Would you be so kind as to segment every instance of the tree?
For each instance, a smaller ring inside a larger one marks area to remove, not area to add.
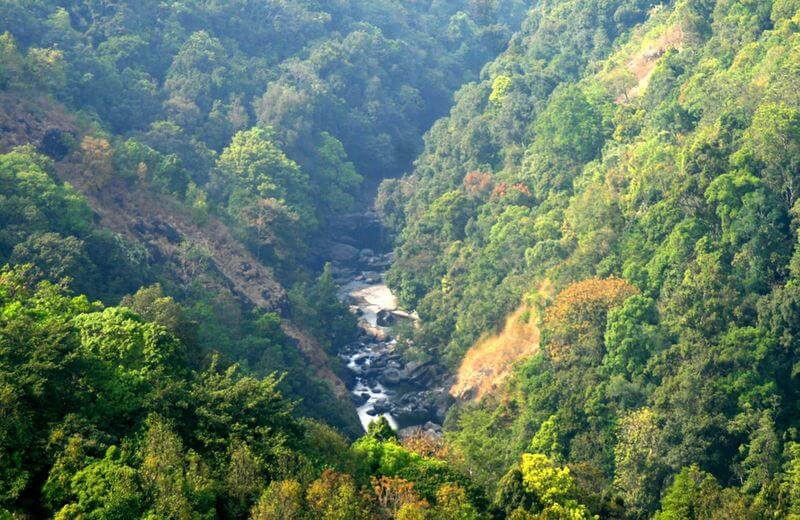
[[[324,520],[357,520],[369,518],[369,510],[359,496],[356,486],[351,476],[335,472],[331,470],[325,470],[320,477],[309,485],[306,496],[310,512],[317,518]]]
[[[19,85],[22,79],[23,69],[24,65],[23,58],[18,49],[16,40],[10,32],[6,31],[0,37],[0,74],[0,88],[5,89],[10,87]]]
[[[525,490],[532,495],[541,508],[542,515],[547,518],[590,519],[591,515],[586,507],[577,502],[575,495],[576,491],[574,482],[567,467],[557,468],[547,456],[540,454],[523,454],[520,469]]]
[[[620,306],[609,310],[604,340],[606,353],[603,359],[603,368],[610,374],[623,376],[629,380],[642,375],[649,359],[662,348],[664,340],[661,335],[658,326],[658,317],[654,299],[639,295],[632,295]]]
[[[356,319],[340,301],[338,296],[339,288],[333,277],[333,268],[330,263],[326,263],[322,272],[313,284],[299,283],[289,291],[288,297],[291,304],[293,318],[301,325],[305,327],[322,344],[326,351],[334,353],[354,339],[354,332],[356,328]]]
[[[308,169],[315,198],[320,204],[321,215],[334,214],[352,210],[363,178],[357,173],[353,164],[349,161],[344,148],[340,141],[327,132],[323,132],[319,138],[320,143],[316,146],[312,162]]]
[[[14,246],[9,262],[16,264],[34,264],[41,273],[41,278],[55,282],[64,282],[68,281],[77,293],[93,293],[99,277],[98,269],[89,257],[86,250],[85,242],[73,236],[63,237],[56,233],[36,233],[28,236],[26,240]]]
[[[777,199],[777,195],[764,188],[764,181],[741,170],[721,175],[712,181],[706,191],[706,198],[709,203],[715,206],[722,225],[722,238],[736,251],[731,262],[743,284],[748,291],[766,292],[767,287],[779,279],[790,252],[787,246],[791,235],[785,210]]]
[[[510,519],[515,512],[537,511],[541,508],[541,504],[536,496],[528,492],[523,480],[523,475],[518,463],[516,464],[498,481],[491,508]]]
[[[398,440],[399,438],[397,433],[390,425],[388,421],[385,417],[381,416],[370,422],[368,426],[367,435],[372,438],[382,442],[390,440]]]
[[[221,42],[206,31],[197,31],[189,36],[173,59],[166,77],[165,87],[171,96],[170,102],[174,109],[183,106],[178,112],[185,112],[189,110],[189,105],[195,105],[206,109],[210,108],[213,100],[217,98],[229,79],[228,63],[228,54]],[[189,123],[195,121],[178,118],[180,122]]]
[[[191,512],[188,500],[184,493],[186,485],[183,472],[184,468],[182,448],[180,441],[163,421],[159,417],[151,416],[148,420],[148,429],[145,435],[140,472],[143,487],[153,498],[153,510],[155,514],[170,518],[182,519],[189,518]]]
[[[606,316],[610,310],[622,304],[627,298],[636,294],[638,290],[623,280],[616,278],[603,279],[593,278],[572,284],[559,293],[552,305],[548,308],[544,320],[544,325],[548,351],[553,359],[560,360],[579,359],[598,362],[602,359],[603,351],[602,335],[606,328]]]
[[[555,91],[546,108],[539,116],[534,125],[534,131],[537,137],[534,147],[538,147],[564,157],[568,157],[582,163],[590,160],[598,153],[603,140],[602,117],[596,106],[592,104],[578,87],[568,86]]]
[[[798,196],[798,171],[800,171],[800,163],[798,159],[800,155],[800,111],[789,106],[772,103],[766,103],[759,106],[753,118],[752,124],[745,135],[745,141],[741,152],[743,160],[749,153],[764,166],[761,175],[765,182],[783,199],[786,209],[792,209]]]
[[[119,306],[129,308],[148,322],[154,323],[163,327],[176,337],[180,339],[185,346],[190,347],[196,343],[196,324],[189,319],[183,307],[170,296],[166,296],[160,284],[155,284],[147,287],[141,287],[132,295],[125,295],[120,302]]]
[[[502,74],[495,77],[492,83],[492,89],[488,99],[491,104],[499,105],[507,95],[512,86],[512,79],[508,76]]]
[[[780,492],[786,503],[786,511],[787,519],[792,520],[800,519],[800,444],[795,442],[787,444],[786,451],[787,459],[784,466],[784,471],[782,480],[780,484]]]
[[[76,519],[80,517],[115,520],[121,520],[140,517],[146,502],[138,484],[136,470],[124,462],[118,448],[110,447],[104,458],[91,463],[73,476],[71,486],[77,497],[76,501],[63,507],[54,517],[60,520]]]
[[[299,482],[292,480],[272,481],[251,511],[250,520],[300,520],[304,518],[303,505],[303,489]]]
[[[26,63],[27,73],[32,83],[39,88],[51,92],[58,92],[66,86],[67,80],[67,65],[63,51],[53,48],[38,48],[34,47],[29,49],[26,57]]]
[[[741,487],[742,492],[751,495],[757,495],[761,492],[767,490],[780,470],[780,451],[781,443],[775,431],[774,420],[770,411],[762,411],[761,413],[757,413],[753,419],[757,422],[752,428],[748,445],[740,450],[746,453],[741,467],[746,478]]]
[[[482,517],[469,500],[466,492],[463,488],[456,484],[447,483],[439,487],[436,494],[436,505],[433,512],[433,518],[444,520],[478,520]]]
[[[550,416],[547,420],[543,421],[536,433],[531,440],[529,448],[529,452],[542,454],[556,461],[561,459],[561,446],[558,439],[558,433],[555,416]]]
[[[237,440],[236,460],[255,460],[258,464],[271,462],[282,448],[292,448],[302,435],[302,428],[292,417],[292,404],[277,390],[278,380],[273,374],[260,379],[242,374],[241,366],[233,365],[223,370],[219,365],[220,361],[216,356],[208,368],[199,374],[192,386],[190,396],[194,404],[192,436],[200,447],[218,455],[224,454],[233,458],[233,452],[228,453],[233,440]]]
[[[627,510],[637,517],[645,518],[655,510],[667,470],[663,460],[664,451],[661,445],[661,432],[654,413],[650,408],[642,408],[627,415],[621,419],[617,443],[614,449],[615,463],[614,484],[619,490]]]
[[[82,154],[82,163],[89,177],[89,184],[98,189],[104,187],[106,183],[110,181],[114,171],[113,159],[114,151],[108,140],[104,138],[87,135],[82,140],[80,146]]]
[[[370,479],[373,491],[375,495],[378,506],[388,518],[395,518],[400,510],[405,508],[408,512],[409,508],[422,509],[427,505],[414,490],[414,484],[402,478],[394,477],[382,476],[378,478],[374,477]]]
[[[240,442],[233,442],[229,450],[229,460],[225,482],[226,492],[229,498],[227,510],[234,517],[239,517],[249,511],[258,496],[258,492],[263,488],[265,483],[264,472],[264,462],[252,451],[248,445]]]
[[[317,225],[310,197],[309,177],[274,143],[272,130],[255,128],[235,134],[230,144],[220,156],[209,186],[210,193],[227,207],[227,211],[241,225],[250,231],[252,245],[261,253],[261,247],[268,246],[273,256],[286,259],[303,251],[303,237]]]
[[[88,235],[93,226],[91,212],[86,200],[68,185],[56,182],[53,175],[53,162],[35,151],[32,146],[16,148],[9,153],[0,155],[0,194],[3,198],[3,202],[0,206],[0,257],[6,260],[14,247],[36,233],[57,233],[63,237],[73,236],[79,239]]]
[[[237,132],[218,159],[216,169],[223,184],[220,189],[229,196],[233,187],[237,187],[254,196],[286,201],[306,219],[312,219],[309,209],[309,179],[296,163],[287,157],[274,141],[274,132],[269,129],[255,127],[249,130]],[[232,186],[225,186],[229,182]]]
[[[182,345],[162,326],[146,322],[128,309],[116,308],[107,308],[100,312],[88,313],[75,317],[75,325],[81,338],[81,346],[87,354],[98,358],[121,370],[120,375],[125,372],[134,374],[178,369],[184,353]]]
[[[700,470],[697,466],[691,466],[682,469],[677,475],[663,497],[660,510],[654,515],[654,520],[692,520],[726,518],[745,520],[749,516],[740,508],[732,507],[736,501],[742,500],[738,496],[724,493],[722,489],[712,475]]]

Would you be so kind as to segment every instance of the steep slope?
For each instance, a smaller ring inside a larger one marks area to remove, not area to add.
[[[507,357],[502,338],[522,338],[522,353],[504,384],[452,409],[446,433],[467,469],[507,501],[506,515],[523,502],[514,491],[530,466],[547,460],[570,469],[593,511],[604,517],[651,518],[660,508],[668,518],[680,509],[680,500],[722,500],[697,517],[787,516],[782,502],[797,459],[798,362],[798,204],[800,132],[800,99],[797,95],[800,18],[797,2],[689,1],[652,5],[609,2],[542,2],[502,56],[483,70],[482,82],[463,88],[449,117],[435,124],[411,176],[384,184],[380,199],[386,218],[400,233],[390,283],[405,305],[418,310],[423,325],[415,340],[452,367],[492,376]],[[552,280],[555,297],[547,306],[539,338],[511,333],[505,324],[542,280]],[[709,494],[702,499],[685,489],[702,481]]]
[[[85,197],[94,213],[98,225],[142,245],[148,251],[152,263],[158,265],[162,277],[179,287],[189,286],[202,275],[205,290],[211,293],[229,292],[248,306],[285,313],[287,304],[285,290],[272,271],[251,253],[233,234],[230,228],[214,216],[204,215],[201,220],[173,198],[113,176],[98,187],[96,177],[88,173],[76,154],[69,154],[54,163],[58,177],[75,188]],[[34,98],[12,93],[3,93],[0,105],[0,153],[6,153],[15,146],[31,143],[48,152],[47,145],[69,139],[79,142],[85,134],[84,126],[62,106],[43,96]],[[282,323],[283,329],[308,361],[316,376],[330,384],[337,397],[349,404],[349,395],[343,382],[330,368],[330,360],[320,345],[285,317]]]

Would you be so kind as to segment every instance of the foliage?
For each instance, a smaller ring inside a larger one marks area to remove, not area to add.
[[[0,264],[11,263],[0,276],[0,517],[113,518],[481,518],[793,518],[799,515],[800,307],[800,99],[797,94],[800,40],[797,1],[489,0],[458,2],[177,1],[0,1],[0,91],[4,132],[0,160]],[[282,330],[288,318],[309,331],[331,355],[354,337],[354,319],[338,301],[332,270],[319,256],[340,222],[382,178],[408,173],[381,186],[376,206],[396,236],[395,259],[386,279],[405,307],[422,317],[412,339],[425,355],[455,371],[472,347],[497,333],[514,311],[541,335],[490,395],[451,408],[443,444],[399,439],[382,421],[352,444],[333,428],[297,415],[325,420],[355,438],[357,429],[350,405],[337,399]],[[228,230],[289,288],[286,309],[250,309],[225,289],[208,294],[228,265],[206,261],[171,271],[169,258],[218,246],[181,238],[147,249],[141,239],[145,209],[123,204],[128,189],[172,215],[191,214],[201,237]],[[107,228],[132,230],[124,238]]]
[[[378,199],[386,223],[398,232],[394,263],[386,279],[405,306],[417,310],[423,320],[413,339],[454,370],[471,362],[487,337],[494,337],[517,308],[529,308],[541,318],[541,348],[530,350],[503,384],[481,399],[455,404],[444,427],[452,458],[495,496],[491,509],[500,517],[529,518],[542,507],[517,462],[524,455],[544,481],[559,479],[569,467],[573,498],[586,505],[586,513],[615,518],[666,518],[783,518],[789,514],[788,486],[798,425],[797,265],[797,109],[797,4],[786,2],[585,2],[538,2],[504,52],[485,67],[480,81],[462,86],[449,116],[437,122],[425,136],[425,148],[408,176],[383,183]]]

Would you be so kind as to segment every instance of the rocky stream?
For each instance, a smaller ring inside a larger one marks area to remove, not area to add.
[[[398,308],[397,300],[384,281],[385,273],[392,261],[392,253],[383,251],[382,229],[376,215],[369,213],[349,216],[345,227],[349,232],[330,245],[330,257],[333,263],[336,279],[340,286],[340,298],[358,318],[359,334],[357,340],[343,348],[339,354],[353,376],[348,383],[362,426],[366,429],[371,421],[383,415],[402,435],[421,429],[439,435],[445,414],[452,401],[447,391],[451,382],[444,368],[430,361],[407,360],[403,353],[403,346],[395,336],[395,330],[412,328],[418,316]]]

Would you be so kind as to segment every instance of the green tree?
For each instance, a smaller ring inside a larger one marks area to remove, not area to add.
[[[323,215],[348,211],[352,210],[356,202],[362,179],[351,162],[350,163],[342,143],[326,131],[319,136],[319,143],[316,147],[312,162],[308,169],[315,200],[319,202]]]
[[[741,497],[733,490],[723,490],[719,485],[714,477],[695,466],[690,466],[682,469],[666,492],[662,500],[661,509],[654,517],[655,520],[683,520],[727,518],[736,519],[745,519],[751,517],[743,503]]]
[[[229,144],[220,156],[217,165],[217,171],[223,186],[219,187],[230,196],[230,190],[237,188],[253,196],[285,201],[306,220],[303,224],[311,227],[313,217],[309,209],[309,180],[306,174],[302,172],[296,163],[287,157],[274,141],[274,131],[265,128],[255,127],[249,130],[237,132]]]
[[[787,445],[786,449],[787,459],[784,468],[783,478],[780,484],[781,495],[785,498],[787,519],[796,520],[800,517],[800,444],[793,442]]]
[[[192,510],[189,498],[189,484],[185,476],[186,464],[184,458],[182,442],[163,419],[155,415],[151,415],[147,419],[141,452],[142,461],[139,470],[139,476],[143,489],[150,499],[152,504],[151,513],[159,517],[174,519],[188,519],[192,517]]]
[[[14,264],[34,264],[41,273],[41,278],[55,282],[67,282],[79,293],[90,293],[98,282],[99,273],[97,268],[89,257],[86,248],[85,242],[73,236],[63,237],[56,233],[30,234],[25,240],[14,246],[9,261]]]
[[[354,339],[354,335],[356,328],[356,319],[340,301],[338,296],[339,288],[333,277],[333,268],[330,263],[326,263],[321,274],[312,284],[300,283],[291,289],[288,294],[293,318],[301,325],[305,327],[323,346],[329,353],[335,353],[342,347]]]
[[[797,173],[800,166],[797,158],[800,151],[800,111],[793,107],[772,103],[766,103],[758,107],[751,126],[746,133],[742,153],[750,154],[763,165],[762,177],[768,186],[783,199],[787,209],[792,209],[798,196]]]
[[[482,517],[468,499],[466,491],[461,487],[455,484],[444,484],[437,489],[436,498],[436,506],[433,511],[433,518],[444,520],[478,520]]]
[[[80,518],[122,520],[141,516],[145,500],[139,486],[136,470],[124,462],[121,454],[116,447],[110,447],[104,458],[91,463],[73,476],[71,487],[75,490],[77,499],[74,503],[66,505],[54,517],[61,520]]]
[[[664,340],[661,335],[658,326],[658,316],[653,299],[639,295],[634,295],[627,299],[621,306],[609,310],[604,341],[606,350],[603,360],[603,369],[614,375],[620,375],[629,379],[642,375],[649,359],[662,348]]]
[[[367,436],[381,442],[386,441],[399,439],[397,432],[391,427],[388,421],[385,417],[381,416],[369,423],[367,431]]]
[[[568,467],[557,467],[547,456],[540,454],[523,454],[520,468],[522,475],[522,481],[527,492],[533,495],[541,508],[541,514],[548,518],[569,518],[588,519],[592,517],[587,508],[576,500],[576,488]]]
[[[644,518],[653,513],[657,506],[659,497],[667,472],[667,468],[663,460],[664,451],[662,445],[661,432],[654,412],[648,408],[642,408],[621,418],[617,443],[614,449],[615,459],[614,485],[618,488],[627,510],[637,517]]]

